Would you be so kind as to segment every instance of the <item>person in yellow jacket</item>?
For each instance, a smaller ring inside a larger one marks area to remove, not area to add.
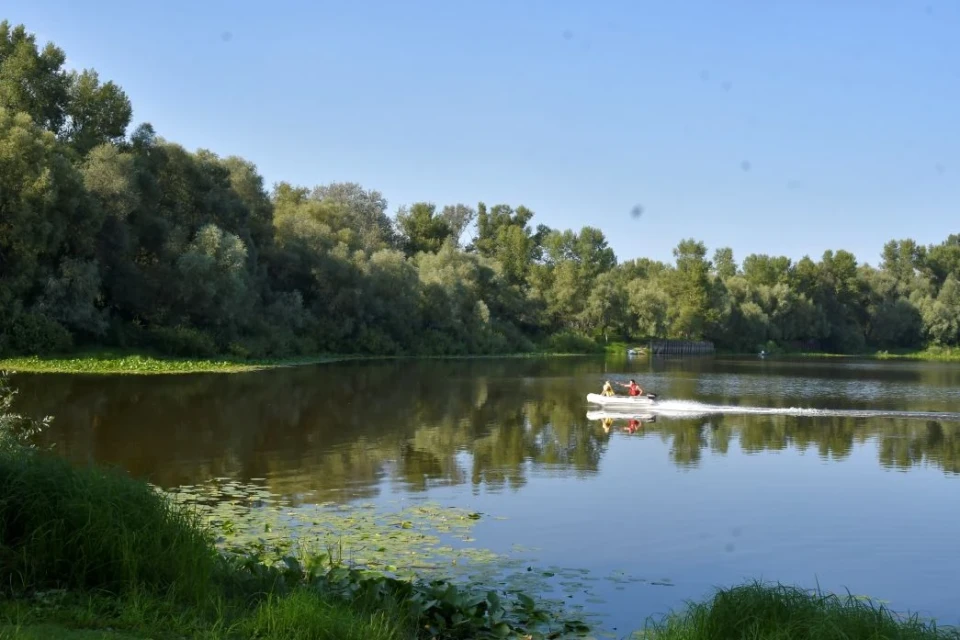
[[[611,397],[615,395],[614,389],[609,381],[605,381],[601,395],[604,396]]]

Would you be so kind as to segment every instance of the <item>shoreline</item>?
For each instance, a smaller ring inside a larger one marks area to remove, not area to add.
[[[316,356],[249,360],[226,356],[194,358],[158,355],[145,352],[93,351],[57,356],[29,356],[0,359],[0,371],[36,374],[131,375],[179,375],[209,373],[245,373],[281,368],[374,360],[466,360],[511,358],[612,357],[626,356],[626,352],[614,347],[593,353],[572,353],[540,351],[515,353],[431,356],[427,355],[389,355],[325,354]],[[769,354],[766,359],[775,360],[783,358],[814,359],[830,359],[901,360],[921,362],[960,362],[960,349],[927,348],[920,350],[891,352],[881,351],[844,354],[821,352],[802,352]],[[758,357],[756,353],[717,351],[713,357]],[[652,358],[651,354],[641,354],[641,358]]]
[[[0,359],[0,370],[14,373],[49,374],[106,375],[182,375],[207,373],[224,374],[245,373],[291,367],[312,366],[342,362],[400,360],[465,360],[510,358],[515,359],[529,358],[595,357],[603,354],[591,354],[536,352],[528,352],[508,354],[427,356],[419,355],[364,355],[334,354],[306,357],[247,360],[226,357],[204,358],[172,357],[141,353],[118,353],[106,351],[62,356],[29,356],[17,358]]]
[[[833,359],[838,360],[851,359],[874,360],[904,360],[922,362],[960,362],[960,349],[935,349],[928,348],[919,350],[889,352],[884,350],[856,353],[802,352],[786,352],[766,355],[765,359],[774,360],[784,358],[813,359]],[[759,357],[757,353],[733,352],[718,351],[715,355],[723,357]]]

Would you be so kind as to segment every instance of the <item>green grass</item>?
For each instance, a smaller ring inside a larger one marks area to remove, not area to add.
[[[70,629],[59,625],[45,624],[18,626],[16,625],[0,626],[0,640],[14,639],[25,640],[144,640],[150,636],[141,635],[131,635],[127,633],[99,630],[84,630]]]
[[[387,620],[382,613],[332,597],[258,563],[255,558],[229,559],[216,550],[212,537],[189,506],[178,503],[147,484],[133,480],[121,472],[91,467],[77,468],[44,453],[11,449],[0,452],[0,628],[5,637],[82,638],[206,638],[213,639],[268,638],[280,639],[329,638],[388,640],[413,637],[412,627],[400,616]]]
[[[4,577],[3,584],[18,592],[42,589],[101,589],[116,591],[128,584],[200,599],[206,595],[218,569],[218,557],[197,519],[184,507],[173,505],[145,483],[133,482],[123,474],[94,467],[75,469],[59,458],[43,455],[13,453],[2,454],[0,461],[0,544],[8,551],[0,556],[0,570]]]
[[[960,640],[960,631],[953,628],[939,628],[916,617],[900,616],[878,604],[861,598],[812,592],[780,585],[773,586],[755,583],[719,591],[709,602],[691,604],[685,611],[650,625],[634,637],[653,640],[842,640]]]
[[[933,361],[944,361],[955,362],[960,361],[960,347],[942,347],[932,346],[925,349],[911,351],[907,350],[879,351],[874,355],[879,359],[907,359]]]
[[[87,639],[100,638],[132,639],[137,638],[196,638],[206,640],[237,640],[255,638],[274,640],[403,640],[413,637],[409,627],[389,619],[381,612],[366,612],[329,602],[316,593],[301,589],[281,597],[268,597],[247,607],[242,601],[221,600],[206,608],[186,607],[172,599],[133,592],[117,595],[65,594],[55,599],[11,601],[0,605],[0,637]]]

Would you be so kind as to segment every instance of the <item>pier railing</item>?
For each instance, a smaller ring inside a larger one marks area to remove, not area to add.
[[[709,341],[665,340],[655,340],[650,342],[649,348],[651,355],[702,355],[715,353],[715,348],[713,343]]]

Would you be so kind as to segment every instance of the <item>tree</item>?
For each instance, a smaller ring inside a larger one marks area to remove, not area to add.
[[[80,154],[84,155],[96,146],[106,143],[119,143],[124,137],[132,115],[132,106],[127,96],[118,86],[111,82],[101,84],[96,71],[87,70],[68,74],[69,81],[66,113],[67,117],[60,135]]]
[[[734,257],[733,250],[727,246],[716,250],[714,254],[713,263],[717,276],[724,280],[732,277],[736,275],[738,270]]]
[[[311,199],[332,204],[343,211],[350,227],[357,232],[361,246],[368,252],[396,245],[392,222],[387,214],[387,201],[379,191],[365,189],[356,183],[347,182],[318,186],[311,192]]]
[[[67,107],[69,100],[70,80],[63,67],[66,57],[62,50],[49,43],[40,51],[37,46],[35,37],[27,32],[23,24],[13,28],[7,20],[0,22],[0,107],[14,114],[25,113],[41,128],[58,134],[68,118]]]
[[[436,213],[436,206],[432,203],[420,202],[412,205],[409,209],[402,207],[397,214],[397,226],[401,244],[405,253],[409,256],[422,252],[436,253],[447,240],[454,237],[454,232],[446,218]]]
[[[742,267],[743,275],[752,285],[765,285],[771,287],[779,283],[786,283],[789,279],[791,267],[791,260],[783,256],[773,257],[762,254],[751,254],[744,259]]]
[[[515,211],[510,206],[503,204],[493,206],[489,211],[484,203],[479,203],[477,210],[477,236],[471,247],[483,256],[495,259],[503,266],[505,275],[510,283],[519,285],[524,283],[531,264],[537,257],[538,244],[528,224],[534,215],[532,211],[520,205]]]
[[[464,204],[445,205],[441,213],[441,217],[446,223],[450,229],[450,233],[451,237],[459,246],[462,240],[462,237],[467,228],[476,220],[477,210]]]
[[[710,262],[704,242],[686,238],[674,250],[674,265],[639,257],[620,263],[600,228],[554,229],[533,222],[534,213],[525,207],[412,204],[390,219],[384,194],[348,181],[308,187],[280,182],[268,191],[255,164],[237,156],[224,158],[209,150],[190,151],[157,135],[151,124],[140,124],[127,136],[133,108],[120,87],[91,70],[67,72],[64,52],[51,43],[40,48],[24,27],[0,22],[0,310],[0,351],[18,353],[62,352],[75,344],[148,347],[185,355],[225,353],[266,357],[319,352],[466,354],[528,349],[561,333],[573,340],[609,335],[706,338],[721,348],[754,349],[770,340],[787,347],[819,340],[821,348],[836,351],[960,344],[960,234],[924,247],[908,237],[884,244],[880,269],[861,263],[847,250],[826,251],[819,261],[754,254],[738,266],[730,247],[717,248]],[[475,221],[470,245],[462,244]]]
[[[88,239],[72,226],[83,221],[84,196],[81,176],[64,155],[53,134],[37,128],[26,113],[13,114],[8,109],[0,108],[0,307],[8,308],[16,299],[29,304],[34,285],[45,280],[55,269],[61,252],[69,245],[79,248],[88,245]]]
[[[630,282],[628,286],[628,309],[635,321],[635,329],[640,336],[651,337],[665,337],[667,333],[669,301],[667,294],[653,282],[637,279]]]
[[[701,338],[709,320],[710,281],[709,276],[711,265],[705,258],[707,250],[702,242],[689,239],[681,241],[673,251],[676,262],[676,268],[666,280],[667,289],[675,304],[671,308],[671,331],[673,335],[689,338]]]

